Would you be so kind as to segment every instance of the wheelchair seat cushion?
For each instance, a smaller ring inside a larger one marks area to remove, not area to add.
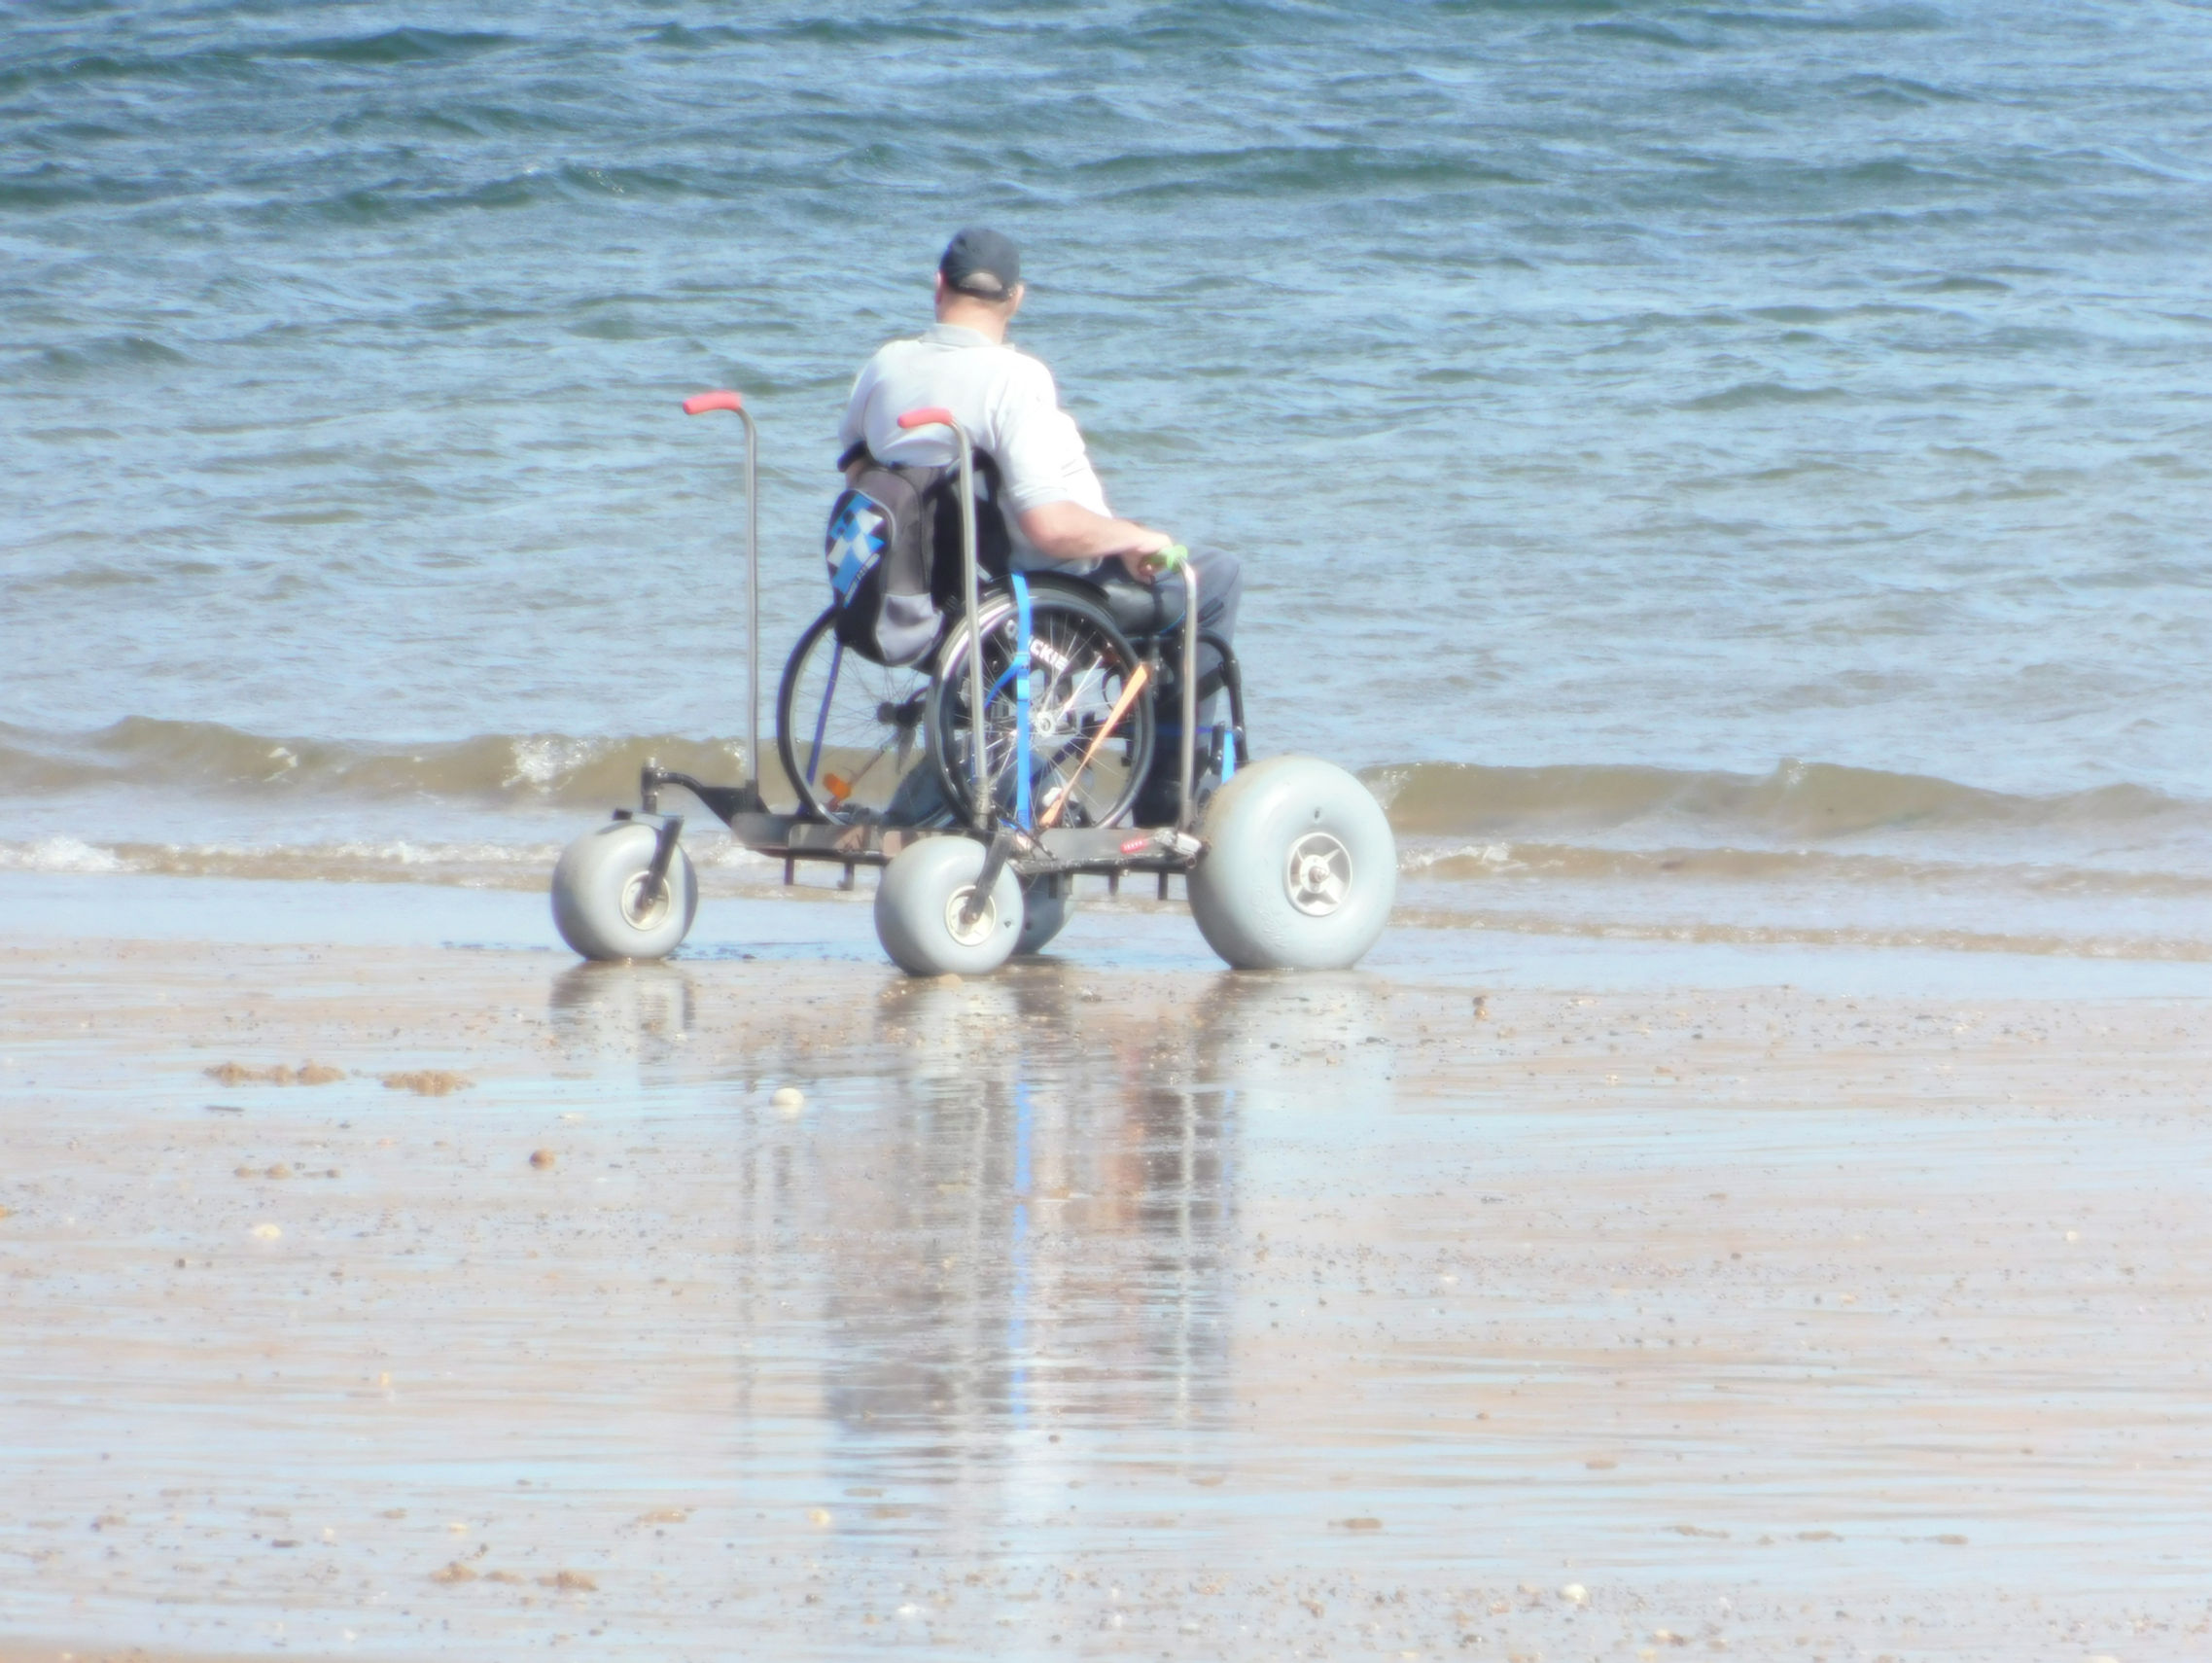
[[[1132,578],[1119,561],[1109,560],[1077,582],[1103,599],[1116,625],[1133,640],[1157,637],[1178,627],[1186,607],[1185,584],[1178,574],[1148,584]]]

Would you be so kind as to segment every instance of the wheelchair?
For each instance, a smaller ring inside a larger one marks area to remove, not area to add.
[[[1067,828],[1170,824],[1177,811],[1162,743],[1178,732],[1159,712],[1174,690],[1188,587],[1176,579],[1141,584],[1114,563],[1092,577],[1033,573],[981,585],[975,631],[958,614],[948,618],[937,644],[912,665],[889,668],[847,647],[836,633],[837,610],[829,607],[804,630],[782,674],[775,706],[778,758],[803,811],[835,824],[951,825],[977,818],[1011,826],[1040,803]],[[1228,642],[1202,630],[1198,646],[1215,664],[1199,681],[1197,706],[1204,713],[1226,694],[1228,721],[1200,730],[1197,769],[1202,779],[1225,780],[1251,759],[1245,729],[1241,668]],[[984,718],[976,722],[965,664],[979,636],[983,644]],[[988,799],[979,817],[973,755],[980,729]]]
[[[569,844],[552,874],[551,908],[562,938],[585,959],[660,959],[681,945],[697,912],[697,875],[680,844],[684,816],[660,808],[667,789],[687,791],[753,851],[783,860],[787,883],[800,862],[841,863],[847,888],[861,865],[882,868],[873,916],[887,954],[909,974],[980,974],[1046,944],[1068,921],[1075,877],[1155,874],[1162,899],[1178,873],[1203,937],[1223,960],[1242,969],[1345,969],[1364,955],[1385,928],[1395,893],[1396,844],[1381,805],[1352,774],[1316,758],[1285,756],[1253,761],[1246,747],[1241,668],[1228,643],[1200,629],[1201,576],[1182,559],[1149,585],[1107,563],[1093,577],[1021,573],[985,583],[977,568],[973,446],[944,409],[907,411],[901,427],[946,426],[957,445],[963,536],[961,588],[932,648],[911,666],[888,667],[841,643],[832,607],[806,627],[785,664],[776,695],[776,749],[796,806],[774,811],[761,795],[756,429],[740,394],[720,390],[685,401],[686,414],[732,411],[745,428],[749,640],[748,779],[730,787],[646,762],[638,806]],[[1226,699],[1228,717],[1200,735],[1198,713]]]

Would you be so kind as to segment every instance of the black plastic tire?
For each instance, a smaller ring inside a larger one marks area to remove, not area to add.
[[[998,969],[1013,952],[1025,918],[1020,886],[1010,867],[1002,867],[980,916],[965,926],[959,917],[980,875],[985,858],[984,845],[964,835],[930,836],[907,846],[886,867],[873,908],[879,940],[893,961],[913,976],[952,973],[980,976]]]
[[[841,825],[881,815],[895,824],[924,824],[930,812],[900,814],[900,806],[920,795],[934,805],[937,793],[916,791],[933,782],[922,729],[929,680],[927,667],[888,668],[848,651],[840,655],[838,688],[844,699],[832,712],[827,672],[812,661],[834,652],[835,608],[826,609],[802,633],[781,673],[775,712],[778,759],[803,815]],[[810,777],[807,761],[812,761],[818,725],[823,727],[829,754]],[[824,783],[835,776],[833,767],[860,776],[844,797]],[[824,678],[802,694],[801,682],[811,676]],[[816,708],[798,709],[803,695]]]
[[[582,957],[592,960],[661,959],[683,942],[696,915],[698,897],[694,868],[681,846],[677,848],[666,878],[653,895],[645,892],[657,838],[653,827],[639,821],[615,821],[575,840],[565,849],[553,872],[550,897],[554,921],[564,940]]]
[[[1267,759],[1241,771],[1210,800],[1198,831],[1209,846],[1187,880],[1192,914],[1209,944],[1226,962],[1239,969],[1337,970],[1351,967],[1371,948],[1387,922],[1395,892],[1395,840],[1382,807],[1359,781],[1341,767],[1316,759],[1292,756]]]

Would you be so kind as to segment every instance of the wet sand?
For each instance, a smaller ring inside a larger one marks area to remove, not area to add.
[[[873,964],[790,958],[600,969],[527,950],[56,940],[0,948],[0,1658],[341,1656],[839,1657],[912,1645],[947,1657],[2088,1657],[2180,1658],[2212,1650],[2212,1453],[2203,1364],[2212,1304],[2203,1002],[2169,998],[1852,998],[1770,987],[1475,991],[1413,973],[1282,979],[1068,961],[975,982],[912,983]],[[310,1060],[337,1079],[276,1084]]]

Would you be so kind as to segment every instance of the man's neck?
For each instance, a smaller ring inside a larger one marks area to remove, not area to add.
[[[935,320],[941,324],[972,330],[995,343],[1003,343],[1007,330],[1008,319],[1003,310],[997,306],[956,299],[938,306]]]

